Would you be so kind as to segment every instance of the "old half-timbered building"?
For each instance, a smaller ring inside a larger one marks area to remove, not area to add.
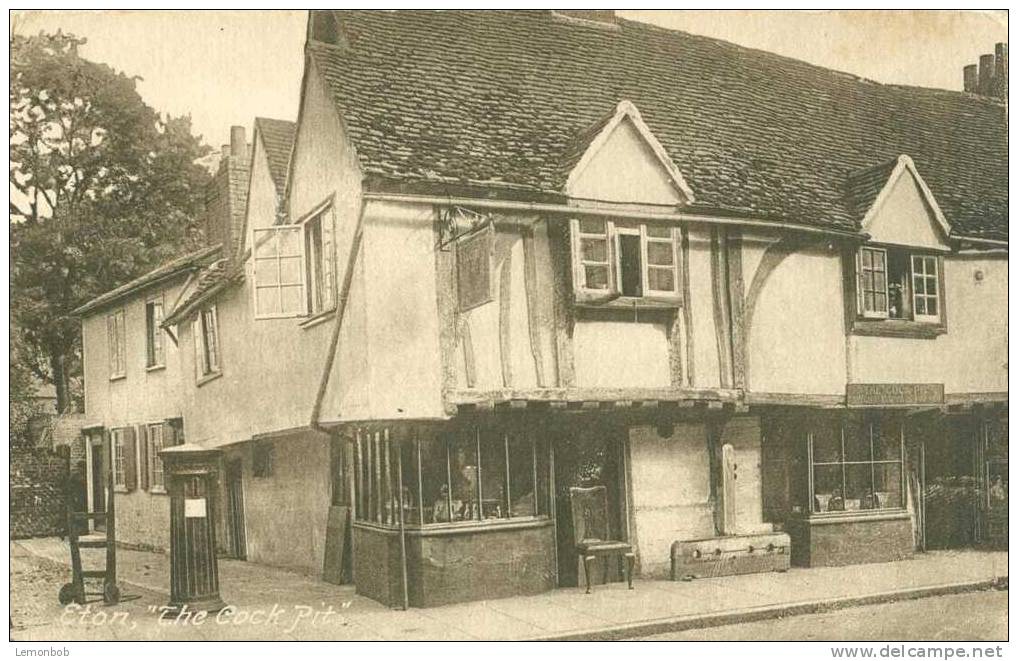
[[[886,85],[723,42],[618,19],[609,11],[362,12],[311,11],[297,123],[256,120],[242,218],[213,233],[225,248],[193,277],[161,321],[175,347],[178,405],[159,416],[180,418],[188,442],[221,449],[219,546],[229,555],[354,583],[358,592],[388,604],[422,606],[527,593],[583,583],[585,563],[576,543],[589,533],[632,546],[638,576],[662,579],[775,567],[775,554],[808,566],[891,560],[935,548],[1006,542],[1007,482],[1006,403],[1007,145],[1005,106],[989,94]],[[88,414],[101,429],[146,419],[141,401],[114,399],[104,348],[126,331],[101,319],[96,302],[84,320]],[[620,580],[625,566],[598,557],[592,580]],[[577,488],[603,487],[603,500],[576,509]],[[154,506],[135,534],[141,539],[167,515]],[[1006,70],[1006,53],[1000,52],[987,80]]]

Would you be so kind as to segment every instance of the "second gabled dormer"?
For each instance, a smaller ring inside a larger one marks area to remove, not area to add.
[[[859,335],[882,335],[929,338],[946,332],[943,255],[949,251],[950,226],[935,198],[910,157],[903,155],[894,160],[858,172],[849,177],[849,198],[860,220],[862,232],[869,237],[846,262],[847,301],[852,333]]]
[[[580,304],[604,305],[618,301],[626,305],[631,303],[677,305],[682,294],[679,280],[678,227],[671,223],[649,220],[633,211],[667,212],[693,202],[694,195],[677,166],[643,120],[637,107],[627,99],[619,102],[614,111],[577,136],[567,154],[565,164],[568,174],[564,191],[574,206],[612,210],[610,215],[572,218],[570,229],[575,301]]]

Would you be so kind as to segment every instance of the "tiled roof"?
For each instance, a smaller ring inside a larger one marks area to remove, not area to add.
[[[255,129],[261,136],[264,147],[266,151],[269,170],[280,199],[285,195],[285,189],[291,152],[296,130],[296,123],[287,121],[258,117],[255,120]]]
[[[148,286],[198,267],[216,258],[221,251],[221,246],[217,244],[190,253],[174,259],[141,276],[94,299],[74,310],[72,314],[76,316],[82,316],[116,301],[140,290]]]
[[[193,289],[175,307],[166,317],[162,326],[167,327],[177,324],[188,316],[204,302],[227,286],[241,282],[244,274],[243,265],[246,260],[246,256],[242,256],[238,263],[232,265],[227,259],[220,259],[206,266],[198,276]]]
[[[468,184],[560,194],[567,174],[562,166],[577,153],[576,141],[624,99],[633,102],[695,193],[698,205],[721,212],[780,218],[787,222],[855,230],[858,220],[847,190],[849,174],[909,154],[958,234],[1007,238],[1007,140],[1005,107],[992,100],[960,92],[880,84],[798,61],[712,39],[625,20],[610,30],[558,18],[545,11],[338,11],[336,15],[343,32],[340,46],[311,43],[308,50],[325,78],[344,119],[370,186],[388,181]]]
[[[894,170],[898,164],[898,158],[859,171],[849,175],[847,183],[848,200],[852,211],[856,219],[860,223],[871,208]]]

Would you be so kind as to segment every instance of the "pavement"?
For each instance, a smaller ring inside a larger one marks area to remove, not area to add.
[[[167,602],[169,565],[166,554],[118,549],[118,576],[125,599],[115,607],[104,607],[101,601],[62,609],[55,600],[61,581],[69,581],[69,553],[66,543],[54,538],[12,541],[12,640],[606,640],[627,639],[920,598],[1007,587],[1007,553],[969,550],[920,554],[907,561],[825,568],[794,568],[787,572],[700,579],[688,582],[636,580],[632,592],[620,583],[598,586],[588,596],[579,588],[561,588],[543,594],[424,609],[394,610],[355,594],[352,586],[335,586],[298,573],[242,561],[219,560],[221,597],[234,608],[214,617],[160,618],[160,607]],[[102,550],[92,560],[85,558],[85,567],[102,565]]]

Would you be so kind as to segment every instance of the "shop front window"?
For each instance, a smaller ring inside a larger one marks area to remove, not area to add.
[[[415,527],[455,523],[483,523],[515,518],[546,516],[548,512],[548,446],[529,433],[472,427],[448,433],[423,433],[399,443],[391,442],[385,432],[355,434],[356,516],[358,520],[388,526],[399,524],[398,502],[402,504],[404,524]],[[403,483],[400,498],[395,497],[399,481]]]
[[[809,435],[809,445],[812,489],[813,495],[811,509],[812,513],[824,513],[886,509],[900,509],[903,505],[903,439],[901,423],[895,420],[849,416],[843,419],[833,419],[813,425]]]

